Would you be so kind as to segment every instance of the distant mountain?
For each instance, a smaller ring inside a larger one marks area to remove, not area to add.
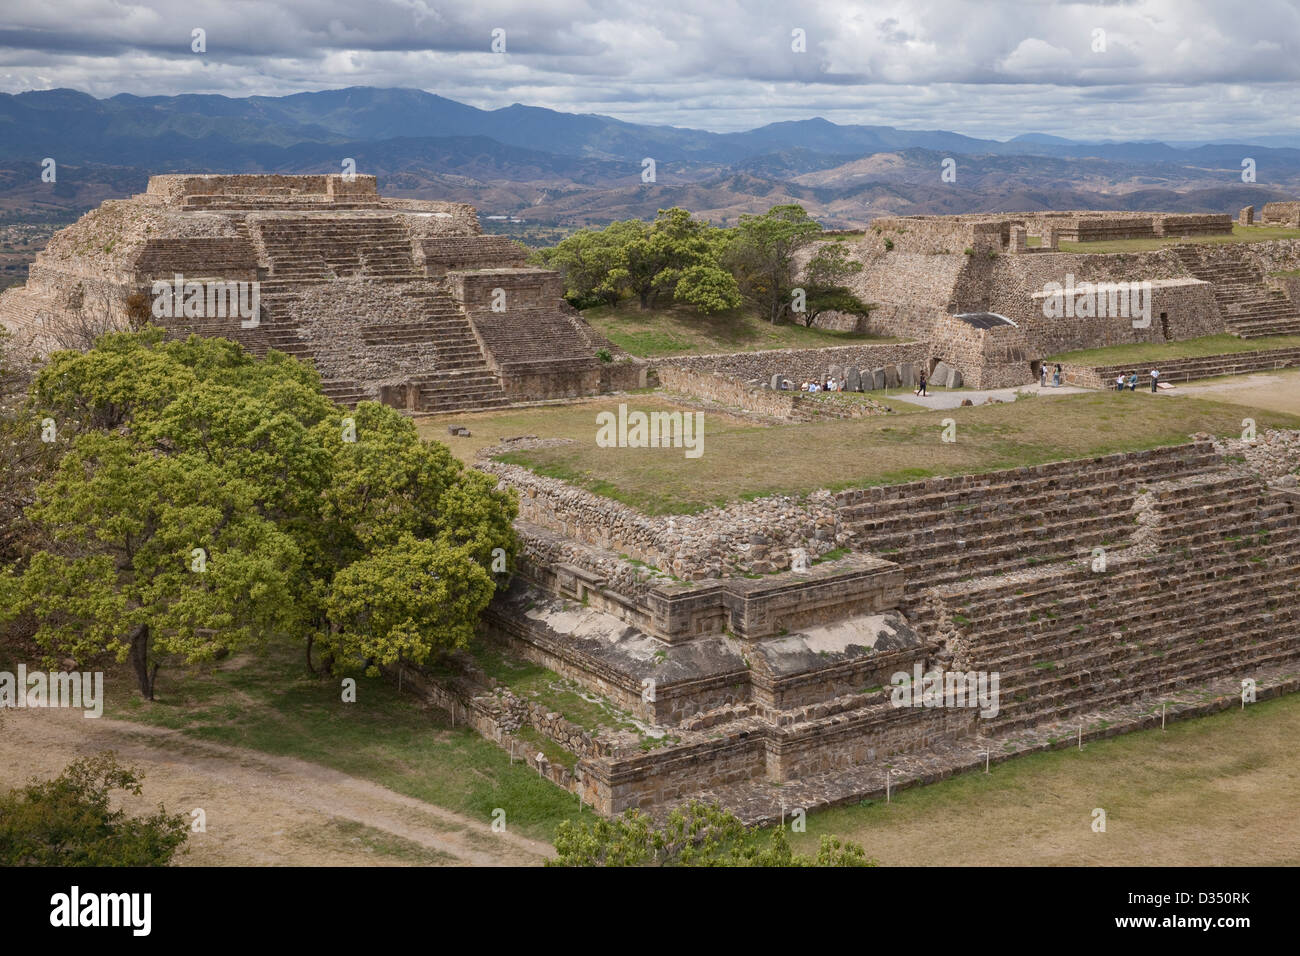
[[[443,197],[474,202],[486,211],[570,226],[629,216],[652,216],[665,205],[679,204],[721,221],[783,201],[799,201],[830,225],[860,224],[878,214],[988,211],[1021,208],[1159,208],[1223,211],[1300,193],[1300,150],[1289,136],[1270,137],[1276,144],[1120,142],[1084,143],[1031,131],[1004,143],[948,131],[837,124],[821,118],[779,122],[735,134],[631,123],[595,114],[573,114],[519,104],[486,111],[420,90],[355,87],[278,97],[198,95],[144,97],[122,94],[103,100],[66,88],[0,96],[0,214],[14,218],[69,217],[155,172],[330,172],[352,157],[361,171],[379,175],[381,188],[393,195]],[[39,163],[53,156],[61,168],[58,184],[40,183]],[[1257,164],[1258,184],[1240,183],[1241,161],[1249,155]],[[641,182],[642,160],[655,159],[656,183]],[[940,181],[941,165],[956,158],[957,182]]]

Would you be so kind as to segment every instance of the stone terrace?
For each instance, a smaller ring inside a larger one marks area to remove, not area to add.
[[[502,237],[482,235],[473,208],[461,204],[380,198],[374,176],[179,175],[152,177],[144,195],[106,204],[55,235],[33,265],[28,285],[0,296],[0,322],[16,333],[20,348],[38,355],[54,346],[60,324],[75,325],[86,309],[102,309],[105,320],[124,328],[129,322],[127,303],[134,297],[150,297],[154,280],[256,283],[260,293],[259,321],[250,325],[222,315],[158,319],[172,336],[197,335],[230,337],[257,355],[274,348],[316,365],[327,394],[344,405],[375,398],[413,412],[459,412],[489,409],[515,402],[592,394],[645,381],[644,365],[623,355],[615,370],[600,363],[596,352],[608,345],[562,302],[559,276],[546,270],[524,268],[525,249]]]

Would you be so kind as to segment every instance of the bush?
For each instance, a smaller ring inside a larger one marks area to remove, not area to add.
[[[160,866],[168,864],[188,837],[188,824],[183,814],[168,815],[162,806],[150,817],[128,817],[124,810],[110,810],[113,790],[140,796],[142,778],[137,771],[120,766],[111,751],[73,762],[57,778],[0,794],[0,866]]]

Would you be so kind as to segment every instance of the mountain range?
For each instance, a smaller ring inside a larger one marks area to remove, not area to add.
[[[782,122],[734,133],[631,123],[596,114],[574,114],[518,104],[487,111],[420,90],[356,87],[275,97],[202,95],[97,98],[68,88],[0,96],[0,219],[19,221],[71,218],[105,199],[139,191],[153,172],[340,172],[344,158],[355,158],[357,171],[376,174],[385,195],[472,201],[482,213],[515,216],[536,224],[570,227],[653,215],[657,209],[679,204],[718,223],[786,201],[800,202],[828,226],[859,226],[876,215],[1072,208],[1234,212],[1241,206],[1300,194],[1300,138],[1280,133],[1267,144],[1128,142],[1088,143],[1030,132],[1002,142],[947,131],[836,124],[821,118]],[[40,181],[40,162],[49,156],[59,163],[56,184]],[[1242,161],[1253,158],[1258,182],[1242,183]],[[655,182],[642,182],[643,160],[654,159]],[[955,162],[956,181],[940,178],[946,159]]]

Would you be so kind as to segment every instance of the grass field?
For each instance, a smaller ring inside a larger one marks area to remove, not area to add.
[[[1162,361],[1274,349],[1300,347],[1300,335],[1274,336],[1251,339],[1244,339],[1228,334],[1219,334],[1180,341],[1156,343],[1140,343],[1079,350],[1057,354],[1046,358],[1044,362],[1096,367],[1100,366]]]
[[[1300,229],[1271,226],[1257,226],[1245,228],[1234,224],[1231,235],[1199,236],[1187,239],[1167,238],[1149,238],[1086,242],[1059,242],[1059,251],[1092,254],[1141,252],[1154,250],[1180,243],[1215,244],[1264,241],[1279,239],[1300,239]]]
[[[1114,866],[1295,865],[1300,862],[1300,765],[1292,742],[1300,732],[1300,695],[1291,695],[1209,717],[1172,723],[1166,731],[1144,731],[1087,744],[1082,752],[1070,749],[1016,758],[992,768],[992,774],[972,773],[895,794],[892,800],[838,808],[808,816],[808,834],[794,836],[793,845],[802,852],[812,852],[821,833],[840,836],[860,843],[884,865],[1110,865]],[[1107,832],[1091,832],[1092,810],[1106,810]]]
[[[648,411],[674,407],[658,395],[609,398],[576,406],[515,410],[469,422],[479,443],[490,433],[571,438],[573,444],[513,452],[504,459],[546,475],[561,478],[651,514],[689,513],[746,498],[901,482],[934,475],[971,473],[1177,444],[1196,432],[1239,435],[1245,415],[1255,418],[1258,427],[1300,428],[1300,417],[1259,408],[1170,395],[1094,393],[1043,397],[1013,403],[932,411],[917,408],[904,414],[793,425],[762,426],[705,411],[703,454],[692,460],[675,448],[601,448],[596,445],[595,413],[628,403],[629,408]],[[942,421],[950,417],[957,423],[957,441],[941,442]],[[437,425],[426,423],[428,437],[438,438]]]
[[[578,814],[575,797],[542,779],[521,762],[463,725],[452,728],[445,712],[421,709],[415,700],[384,680],[358,678],[357,703],[343,703],[338,680],[317,680],[305,670],[301,648],[278,646],[263,655],[243,654],[205,670],[160,670],[158,700],[148,703],[133,691],[134,683],[125,671],[106,678],[107,704],[104,716],[176,729],[196,738],[313,762],[382,785],[394,791],[487,822],[495,808],[505,808],[511,826],[532,837],[550,840],[559,821]]]
[[[787,348],[821,347],[831,345],[894,342],[898,339],[868,337],[851,333],[830,331],[789,323],[773,324],[757,316],[741,311],[712,316],[701,315],[691,308],[675,307],[642,311],[635,300],[628,300],[611,307],[595,307],[582,312],[583,318],[603,335],[632,355],[646,357]]]

